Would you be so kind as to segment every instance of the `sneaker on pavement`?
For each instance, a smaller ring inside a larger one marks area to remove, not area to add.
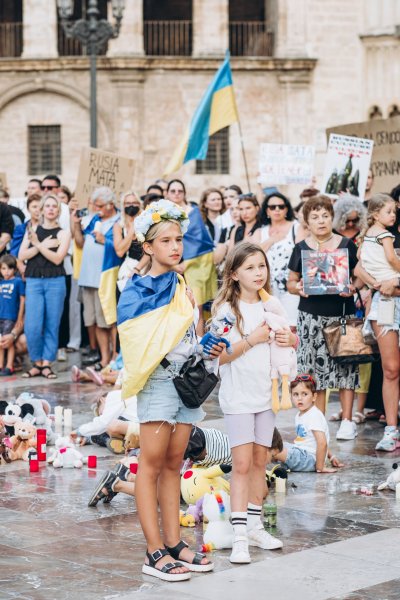
[[[267,550],[271,550],[278,549],[283,547],[283,542],[270,534],[265,530],[261,522],[255,526],[255,527],[248,531],[248,542],[250,546],[255,546]]]
[[[356,424],[354,422],[347,419],[343,419],[339,428],[336,435],[336,440],[353,440],[358,435],[357,430]]]
[[[245,536],[239,536],[235,537],[233,541],[232,552],[229,559],[231,563],[246,564],[250,563],[251,561],[250,555],[248,549],[248,538]]]
[[[88,366],[94,364],[100,360],[101,358],[100,353],[96,350],[92,350],[82,359],[82,363],[84,366]]]
[[[60,348],[57,353],[57,361],[62,362],[66,362],[67,360],[67,356],[66,351],[64,348]]]
[[[395,450],[400,447],[400,433],[395,427],[391,426],[386,426],[385,429],[383,438],[378,442],[375,448],[376,450],[381,451],[391,452]]]

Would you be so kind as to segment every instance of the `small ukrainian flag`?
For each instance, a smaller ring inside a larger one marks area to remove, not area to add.
[[[230,54],[227,50],[225,59],[210,85],[207,89],[180,143],[176,149],[165,171],[165,175],[175,172],[184,164],[192,159],[203,160],[207,157],[209,136],[239,120],[237,111],[230,64]]]

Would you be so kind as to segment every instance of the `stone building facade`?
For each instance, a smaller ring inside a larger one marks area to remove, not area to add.
[[[156,1],[127,0],[120,36],[108,44],[107,52],[98,58],[98,146],[137,160],[134,187],[140,191],[162,174],[168,161],[227,48],[231,46],[234,85],[251,179],[254,185],[257,172],[259,144],[263,142],[303,143],[314,144],[317,150],[316,175],[321,175],[326,144],[325,129],[330,126],[395,114],[400,104],[400,43],[399,38],[400,0],[266,0],[249,2],[245,0],[197,0],[167,3],[175,10],[175,20],[190,36],[177,49],[172,45],[179,35],[170,18],[168,27],[169,43],[160,38],[161,25],[154,20]],[[86,56],[60,54],[60,31],[55,0],[21,0],[22,21],[6,28],[8,15],[0,17],[0,38],[13,31],[10,51],[2,44],[0,63],[0,172],[6,172],[12,196],[23,195],[28,177],[44,175],[30,170],[28,127],[59,125],[61,149],[60,174],[64,183],[74,188],[81,147],[89,145],[89,62]],[[193,198],[207,185],[238,183],[246,188],[238,125],[229,127],[229,153],[226,172],[196,174],[195,161],[185,165],[177,174],[188,182]],[[252,4],[254,15],[243,12],[243,21],[232,21],[232,13]],[[178,10],[184,6],[189,19],[182,20]],[[156,47],[151,37],[154,26],[158,33]],[[145,18],[150,6],[153,20]]]

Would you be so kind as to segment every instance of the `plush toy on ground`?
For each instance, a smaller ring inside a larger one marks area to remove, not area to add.
[[[272,391],[272,409],[275,414],[280,410],[286,410],[292,408],[290,396],[289,381],[293,379],[297,373],[297,361],[295,349],[291,347],[282,347],[275,343],[275,332],[282,329],[290,330],[287,320],[282,316],[268,310],[268,301],[265,305],[265,321],[271,330],[270,334],[271,344],[271,369]],[[281,378],[281,401],[279,401],[279,378]]]
[[[400,483],[400,468],[398,468],[398,463],[394,463],[392,466],[393,470],[388,477],[385,482],[383,482],[377,487],[378,491],[384,490],[384,489],[388,488],[393,491],[395,491],[397,483]]]
[[[200,354],[205,359],[212,359],[210,353],[212,346],[222,342],[226,344],[226,350],[228,354],[232,354],[231,343],[223,336],[227,336],[236,322],[236,317],[229,311],[222,315],[218,315],[213,318],[211,322],[210,329],[203,337],[195,349],[196,353]]]
[[[51,455],[48,459],[47,462],[57,468],[81,468],[86,460],[83,456],[75,447],[68,435],[64,437],[60,437],[56,440],[54,449]]]
[[[225,491],[206,493],[203,502],[203,506],[204,520],[207,519],[208,523],[204,536],[204,543],[202,551],[208,551],[216,549],[232,548],[233,536],[233,529],[230,520],[231,513],[230,506],[230,498]]]
[[[52,422],[49,416],[51,409],[50,405],[45,399],[37,398],[31,393],[27,392],[23,392],[16,400],[15,404],[21,407],[26,416],[20,417],[24,420],[29,420],[29,415],[33,415],[31,421],[35,425],[37,429],[46,429],[46,443],[49,445],[53,445],[56,438],[54,431],[52,429]]]
[[[188,507],[184,513],[184,515],[189,516],[190,514],[193,518],[195,523],[200,523],[203,519],[203,497],[202,497],[194,504],[189,505]]]
[[[12,462],[9,456],[9,452],[11,448],[11,443],[9,438],[5,430],[2,418],[0,416],[0,465]]]
[[[193,516],[181,510],[180,511],[179,516],[180,524],[181,526],[190,528],[195,527],[195,520]]]
[[[231,471],[233,467],[226,465],[217,465],[208,468],[194,467],[184,472],[181,478],[181,494],[184,501],[188,504],[194,504],[207,493],[214,491],[218,491],[222,490],[229,494],[230,490],[230,484],[223,476]]]
[[[0,414],[2,418],[6,432],[9,436],[13,436],[15,433],[14,427],[16,422],[23,420],[26,415],[30,413],[33,417],[33,408],[30,406],[21,406],[14,403],[1,400],[0,403]]]
[[[266,474],[266,482],[269,489],[274,483],[275,483],[277,478],[286,479],[288,479],[288,469],[280,464],[276,464],[272,469],[268,471],[267,469]]]
[[[10,439],[11,448],[9,452],[9,457],[12,461],[20,459],[27,461],[29,460],[29,452],[30,448],[36,447],[36,428],[30,423],[19,420],[20,421],[15,422],[14,427],[15,433]]]

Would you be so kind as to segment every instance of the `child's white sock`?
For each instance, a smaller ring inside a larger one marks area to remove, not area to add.
[[[234,537],[243,536],[247,537],[247,512],[231,512],[231,520],[234,532]]]
[[[262,506],[255,505],[251,503],[248,503],[247,514],[247,530],[249,531],[254,528],[257,524],[261,522],[261,516]]]

